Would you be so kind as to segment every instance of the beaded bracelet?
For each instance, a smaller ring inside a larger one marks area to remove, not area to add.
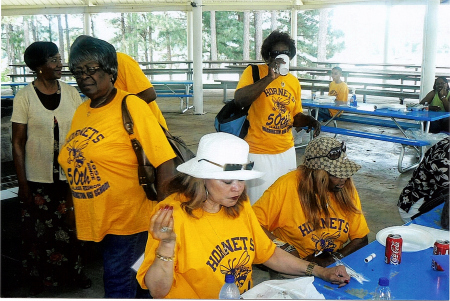
[[[307,267],[305,274],[307,276],[312,276],[312,272],[314,268],[317,264],[313,262],[310,262]]]
[[[344,255],[339,252],[334,252],[332,253],[336,255],[336,257],[338,257],[340,259],[344,258]]]
[[[161,260],[166,262],[173,261],[174,258],[173,257],[169,257],[163,256],[157,253],[156,252],[156,257]]]
[[[289,253],[297,249],[293,246],[289,244],[288,245],[284,250],[285,251]]]

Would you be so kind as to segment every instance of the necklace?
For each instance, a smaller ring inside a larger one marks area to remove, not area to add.
[[[57,86],[57,91],[54,93],[53,93],[49,95],[56,94],[61,94],[61,88],[59,83],[60,82],[56,80]],[[35,90],[41,91],[36,87],[35,82],[36,81],[33,81],[32,84]],[[46,93],[40,92],[44,94]]]
[[[91,103],[91,108],[97,108],[101,105],[105,103],[108,99],[108,97],[104,97],[106,98],[95,105],[93,107],[92,104],[92,100]]]
[[[209,212],[203,209],[204,210],[206,214],[203,215],[212,229],[214,233],[220,242],[221,240],[221,239],[210,221],[208,216]],[[222,249],[223,247],[223,251],[224,255],[228,255],[230,251],[226,245],[222,244],[221,245]],[[223,225],[223,220],[222,222]],[[222,218],[223,219],[223,215]],[[220,213],[220,210],[219,211]]]
[[[98,108],[101,105],[106,102],[107,98],[104,99],[104,100],[93,106],[91,106],[92,105],[92,101],[91,100],[91,104],[89,107],[89,109],[87,113],[87,117],[89,117],[91,113],[90,109],[94,108]]]
[[[101,101],[93,106],[92,105],[92,101],[91,99],[91,103],[89,106],[89,111],[88,109],[87,116],[88,118],[91,114],[91,110],[90,109],[97,108],[101,106],[102,105],[107,103],[115,97],[116,93],[116,88],[113,88],[109,94]]]

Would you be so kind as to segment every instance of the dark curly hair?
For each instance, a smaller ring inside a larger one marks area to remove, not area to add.
[[[288,33],[282,32],[275,30],[264,40],[261,48],[261,52],[262,58],[266,61],[268,61],[270,57],[270,52],[272,49],[272,47],[278,43],[282,43],[288,46],[289,48],[289,58],[292,59],[296,54],[295,42],[294,41],[290,36]]]
[[[433,86],[433,90],[436,91],[437,87],[436,86],[436,82],[438,79],[442,79],[447,85],[447,89],[449,89],[449,86],[447,78],[443,77],[444,76],[441,76],[437,77],[435,81]]]
[[[90,60],[96,61],[105,72],[113,75],[113,83],[116,81],[118,72],[118,64],[116,50],[114,46],[106,41],[85,35],[81,35],[75,40],[71,46],[69,57],[69,70],[73,73],[75,69],[75,66],[83,62]]]
[[[24,53],[24,60],[26,64],[31,70],[36,71],[37,68],[47,63],[48,58],[55,56],[59,51],[57,45],[52,42],[38,41],[29,45],[26,49]]]

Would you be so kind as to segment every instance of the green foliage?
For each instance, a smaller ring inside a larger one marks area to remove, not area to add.
[[[129,54],[139,61],[152,60],[187,60],[187,17],[185,12],[148,12],[146,13],[131,13],[115,14],[108,20],[107,24],[99,24],[96,20],[99,15],[92,15],[93,23],[100,28],[93,27],[93,35],[99,38],[108,39],[103,36],[97,36],[97,32],[104,32],[105,27],[115,35],[107,40],[115,46],[117,50]],[[49,41],[51,36],[53,41],[58,45],[58,29],[55,16],[37,16],[2,17],[2,41],[3,59],[7,59],[8,63],[23,63],[23,53],[27,45],[24,45],[24,23],[28,22],[30,30],[30,41],[41,40]],[[243,19],[244,13],[233,11],[216,11],[216,26],[217,52],[219,60],[240,60],[243,56],[243,32],[244,28]],[[314,10],[298,11],[298,51],[299,62],[316,57],[319,19],[319,10]],[[343,33],[332,29],[331,24],[328,29],[327,50],[327,59],[344,48]],[[203,14],[203,60],[209,60],[211,47],[210,12],[206,10]],[[69,30],[69,38],[71,42],[79,35],[83,33],[83,15],[69,15],[71,21],[68,29],[63,25],[64,30]],[[290,11],[278,11],[277,16],[277,26],[279,30],[290,32],[291,21]],[[251,59],[256,58],[255,47],[255,34],[254,13],[250,12],[249,54]],[[263,38],[270,34],[270,12],[263,12]],[[10,44],[6,43],[8,37]],[[49,19],[52,23],[50,27]]]
[[[242,49],[243,41],[243,13],[231,11],[216,11],[216,28],[217,52],[219,60],[225,60],[242,59],[243,47]],[[210,12],[204,12],[203,15],[204,41],[204,51],[210,52],[211,39],[210,32],[211,32],[210,23]],[[209,53],[205,59],[210,59]]]
[[[298,39],[297,54],[299,63],[303,60],[308,66],[311,62],[310,58],[316,58],[317,56],[318,49],[319,19],[320,10],[309,10],[298,12]],[[333,57],[338,52],[344,49],[344,42],[339,40],[345,36],[342,31],[333,29],[330,23],[327,30],[327,58]]]
[[[23,62],[23,53],[25,49],[24,43],[23,26],[20,21],[21,21],[22,17],[2,17],[2,21],[1,25],[2,29],[2,60],[6,58],[8,61],[8,63],[19,63]]]

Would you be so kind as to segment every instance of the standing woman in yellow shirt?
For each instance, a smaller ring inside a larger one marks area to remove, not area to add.
[[[248,193],[252,204],[257,201],[267,188],[281,176],[297,167],[296,157],[292,127],[308,127],[307,133],[314,128],[314,137],[318,136],[320,132],[320,123],[313,117],[303,113],[301,101],[301,87],[297,78],[290,73],[282,76],[278,71],[279,67],[283,62],[288,65],[290,61],[285,61],[278,55],[285,55],[292,59],[296,54],[295,42],[286,32],[274,31],[264,40],[261,50],[261,54],[266,64],[258,65],[260,77],[259,81],[253,83],[252,67],[250,66],[245,69],[238,83],[234,99],[236,104],[243,107],[250,106],[248,113],[249,129],[245,140],[250,146],[249,159],[255,162],[257,168],[266,172],[262,178],[251,180],[247,183]]]
[[[138,284],[131,266],[144,251],[149,223],[149,214],[158,201],[147,199],[144,190],[139,184],[137,158],[122,119],[122,100],[130,93],[113,87],[117,77],[117,57],[115,47],[106,41],[90,37],[86,37],[71,47],[69,58],[69,67],[80,89],[89,99],[79,106],[74,115],[73,120],[58,159],[69,181],[73,196],[78,239],[82,240],[98,242],[103,254],[104,289],[106,298],[136,298],[138,290]],[[136,96],[130,95],[126,100],[127,106],[134,123],[134,133],[150,162],[156,169],[156,188],[161,201],[164,197],[163,185],[175,174],[175,167],[173,163],[174,153],[155,117],[146,103]]]

